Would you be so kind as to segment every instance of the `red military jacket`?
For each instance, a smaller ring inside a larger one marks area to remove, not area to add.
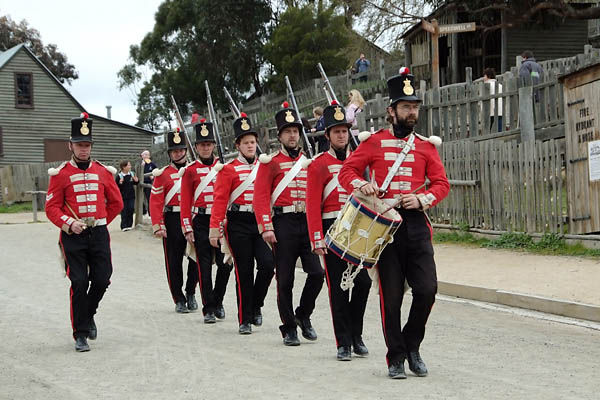
[[[107,225],[117,216],[123,207],[122,197],[113,176],[116,171],[113,167],[107,167],[96,161],[91,161],[88,168],[84,170],[78,168],[76,162],[72,160],[64,163],[59,167],[49,169],[50,180],[47,192],[45,210],[49,220],[64,231],[68,233],[73,222],[78,219],[91,217],[101,221],[105,219]]]
[[[211,180],[196,200],[194,202],[194,196],[196,189],[202,180],[219,162],[216,158],[210,166],[204,165],[201,161],[197,160],[183,168],[179,172],[181,176],[181,210],[180,214],[182,229],[184,234],[193,231],[192,222],[192,207],[211,209],[213,205],[214,197],[214,184],[216,177]]]
[[[450,187],[446,175],[445,170],[435,146],[424,137],[417,134],[412,148],[394,177],[383,199],[391,203],[402,194],[408,194],[422,185],[427,177],[430,181],[429,187],[418,190],[417,195],[424,211],[435,205],[448,195]],[[358,148],[344,163],[339,175],[340,184],[349,192],[359,188],[367,183],[362,176],[366,167],[370,167],[370,172],[375,175],[376,184],[380,188],[395,160],[407,143],[408,136],[401,139],[396,138],[389,130],[380,130],[363,140]]]
[[[179,170],[172,164],[169,165],[160,169],[154,169],[152,172],[155,177],[151,190],[149,205],[151,216],[153,232],[155,233],[160,230],[166,230],[164,222],[164,213],[163,213],[165,206],[179,207],[181,199],[181,187],[174,195],[166,205],[165,203],[166,197],[176,183],[180,179]]]
[[[284,176],[302,156],[303,152],[301,150],[297,158],[292,158],[283,147],[271,156],[268,162],[261,162],[256,179],[253,206],[258,226],[259,232],[270,231],[274,230],[272,222],[271,196],[277,186]],[[303,168],[295,177],[276,200],[273,206],[281,207],[286,206],[293,206],[297,207],[298,212],[304,212],[305,208],[307,171]]]
[[[346,190],[338,183],[331,193],[325,198],[323,198],[325,189],[332,180],[337,177],[343,163],[335,155],[334,151],[330,148],[329,151],[321,153],[314,158],[312,162],[308,167],[307,172],[306,214],[307,218],[309,236],[313,250],[319,248],[325,248],[323,226],[322,220],[328,218],[337,218],[335,214],[341,210],[345,203],[348,197]]]
[[[214,201],[210,221],[210,226],[209,237],[221,237],[220,229],[225,219],[231,193],[235,190],[242,184],[255,168],[259,168],[258,158],[251,164],[240,154],[237,158],[227,163],[219,173],[214,189]],[[254,190],[254,181],[231,203],[246,206],[252,206]]]

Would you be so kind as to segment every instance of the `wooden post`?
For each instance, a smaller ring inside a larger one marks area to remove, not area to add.
[[[470,67],[466,67],[465,70],[465,82],[469,85],[473,84],[472,83],[472,68]]]
[[[507,59],[508,45],[507,30],[504,26],[501,30],[501,73],[505,73],[507,69]],[[501,15],[501,24],[504,24],[506,20],[506,12],[502,10]]]
[[[37,180],[36,178],[34,185],[32,195],[32,199],[33,219],[33,223],[38,222],[37,213],[38,207],[38,203],[37,199],[38,199],[37,193],[38,189]]]
[[[533,107],[533,90],[532,86],[526,86],[519,88],[519,122],[521,133],[521,142],[534,142],[535,140],[534,120]]]
[[[436,19],[432,19],[431,23],[434,27],[435,32],[431,34],[432,42],[432,87],[435,89],[440,87],[439,70],[439,26]]]

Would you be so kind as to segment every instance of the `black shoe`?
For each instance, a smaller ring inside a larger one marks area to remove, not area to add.
[[[416,376],[420,377],[424,377],[428,375],[428,371],[425,364],[422,359],[418,351],[412,351],[408,353],[408,360],[409,368]]]
[[[295,330],[286,333],[283,339],[283,344],[287,346],[299,346],[300,342],[297,335],[297,333]]]
[[[96,340],[97,336],[97,328],[93,317],[92,317],[89,325],[88,332],[88,339],[92,340]]]
[[[85,352],[90,350],[90,348],[88,344],[87,339],[85,336],[79,336],[75,339],[76,342],[75,346],[75,350],[78,352]]]
[[[338,361],[351,361],[351,347],[349,346],[339,346],[337,350],[337,357]]]
[[[370,354],[369,353],[368,349],[364,343],[361,336],[358,336],[353,339],[353,350],[356,355],[360,357],[366,357]]]
[[[261,326],[263,322],[263,319],[262,314],[260,308],[254,311],[252,324],[256,326]]]
[[[183,302],[177,302],[175,307],[175,311],[178,313],[189,313],[189,311],[185,303]]]
[[[404,358],[403,360],[394,362],[389,365],[388,370],[388,376],[393,379],[406,379],[407,377],[405,371],[404,362]]]
[[[195,295],[193,294],[187,294],[187,307],[189,311],[196,311],[198,308],[198,304],[195,298]]]
[[[225,317],[225,311],[223,305],[218,305],[214,313],[217,319],[224,319]]]
[[[252,328],[250,324],[251,323],[242,323],[239,327],[239,334],[244,335],[252,334]]]
[[[214,313],[213,312],[209,312],[204,315],[204,323],[207,324],[211,324],[216,323],[216,318]]]
[[[313,341],[317,340],[317,334],[315,330],[312,326],[310,319],[308,318],[301,320],[297,318],[296,317],[295,321],[298,326],[300,326],[302,333],[302,335],[305,339]]]

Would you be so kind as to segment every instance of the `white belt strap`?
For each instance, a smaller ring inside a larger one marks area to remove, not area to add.
[[[272,194],[271,199],[271,207],[275,203],[278,198],[285,189],[298,174],[302,168],[303,161],[307,159],[303,153],[302,155],[296,162],[292,168],[285,174],[283,178],[279,183]]]
[[[229,206],[243,193],[247,190],[250,185],[254,182],[257,175],[257,172],[260,164],[256,163],[254,166],[250,174],[246,178],[231,194],[229,200]]]
[[[217,175],[218,171],[214,168],[212,168],[208,173],[208,174],[204,176],[202,180],[201,180],[194,193],[194,199],[193,203],[195,203],[198,198],[214,178]]]
[[[169,203],[172,198],[180,191],[181,183],[181,178],[179,178],[176,182],[175,180],[173,187],[170,189],[165,198],[165,207]]]
[[[394,163],[390,169],[380,189],[381,191],[386,192],[393,178],[398,171],[402,163],[405,159],[408,153],[411,149],[415,139],[414,133],[411,133],[407,142],[405,146],[401,152],[396,159]]]
[[[333,178],[327,184],[324,189],[322,198],[322,202],[326,202],[325,201],[328,197],[337,187],[339,182],[338,178],[338,174],[335,174]]]

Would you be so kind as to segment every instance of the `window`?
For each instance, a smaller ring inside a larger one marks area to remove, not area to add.
[[[33,78],[32,73],[15,73],[15,108],[33,108]]]

